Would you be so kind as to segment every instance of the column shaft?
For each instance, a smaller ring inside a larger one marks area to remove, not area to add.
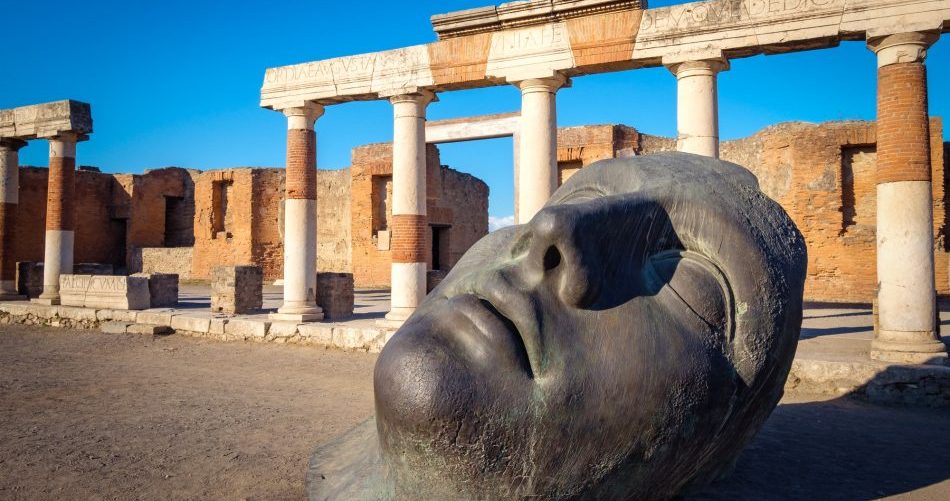
[[[47,200],[43,293],[35,301],[45,304],[59,304],[59,279],[61,274],[71,274],[73,269],[75,214],[74,209],[75,205],[74,184],[77,136],[73,134],[62,134],[49,139],[50,152],[49,157],[49,172]]]
[[[18,294],[16,284],[16,257],[14,253],[14,245],[16,241],[16,226],[19,188],[18,151],[27,143],[14,139],[0,138],[0,300],[23,299]]]
[[[926,72],[923,62],[927,48],[933,39],[923,34],[913,33],[890,36],[871,41],[870,46],[878,55],[877,150],[877,265],[879,316],[879,327],[872,345],[871,358],[902,363],[924,363],[947,358],[946,350],[937,333],[934,267],[933,206]]]
[[[426,156],[425,133],[426,107],[435,98],[431,92],[424,91],[419,93],[400,95],[390,98],[394,108],[392,247],[391,292],[391,308],[384,323],[393,326],[399,325],[409,317],[426,295],[426,233],[428,229],[426,199]]]
[[[558,181],[557,145],[556,92],[568,82],[562,77],[557,78],[531,79],[518,82],[522,95],[521,126],[518,151],[519,159],[517,172],[519,177],[516,203],[517,211],[516,219],[519,224],[527,223],[544,205],[556,189]]]
[[[678,151],[719,158],[719,137],[717,75],[719,71],[727,68],[727,63],[723,60],[699,60],[673,64],[668,67],[677,77],[677,127],[678,131],[677,146]]]
[[[317,178],[316,161],[316,137],[313,124],[323,113],[323,107],[312,102],[304,106],[282,109],[288,120],[287,153],[285,186],[286,194],[284,217],[284,286],[283,303],[276,313],[271,315],[272,319],[302,322],[321,320],[323,316],[322,309],[317,304],[316,279],[317,267],[316,244],[317,223],[316,218]]]

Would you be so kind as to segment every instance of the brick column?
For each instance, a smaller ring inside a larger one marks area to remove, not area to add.
[[[15,280],[16,270],[16,258],[14,254],[14,249],[19,186],[18,157],[18,151],[27,143],[18,139],[0,138],[0,300],[26,299],[18,294]]]
[[[518,199],[515,203],[517,208],[516,222],[520,224],[527,223],[544,205],[556,189],[558,181],[557,146],[556,92],[570,82],[564,77],[559,75],[553,78],[527,79],[516,83],[522,94],[521,126],[518,138],[518,147],[519,161],[517,167],[519,180],[517,193]]]
[[[879,327],[871,348],[871,358],[900,363],[939,363],[947,358],[946,347],[940,340],[936,323],[932,189],[926,69],[923,63],[927,48],[938,38],[935,33],[904,33],[869,39],[868,46],[878,55],[877,134],[877,263]]]
[[[719,158],[719,142],[717,74],[729,68],[727,60],[719,58],[668,63],[665,61],[668,69],[677,77],[677,151],[697,154],[715,158]]]
[[[270,318],[277,320],[301,322],[323,320],[323,311],[316,303],[316,203],[317,192],[316,175],[316,137],[313,124],[324,112],[323,106],[309,102],[301,106],[281,109],[288,119],[286,178],[286,195],[284,217],[284,294],[282,307]]]
[[[50,305],[59,304],[59,279],[61,274],[72,274],[73,266],[75,216],[74,209],[75,205],[74,186],[76,146],[79,137],[73,133],[62,133],[49,139],[49,171],[47,201],[43,292],[34,302]]]
[[[428,229],[426,200],[427,196],[425,127],[426,107],[436,98],[432,92],[422,91],[417,93],[397,95],[390,98],[394,110],[392,235],[391,308],[382,324],[390,326],[399,326],[412,314],[426,295],[426,233]]]

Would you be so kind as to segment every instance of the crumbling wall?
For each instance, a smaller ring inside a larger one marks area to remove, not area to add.
[[[253,240],[252,245],[254,263],[262,268],[264,280],[270,282],[283,277],[283,235],[282,231],[283,219],[282,215],[285,190],[285,169],[252,169],[251,190],[254,200],[251,208],[253,212],[251,216]]]
[[[318,170],[317,187],[318,196],[317,203],[317,269],[321,272],[350,272],[351,268],[351,177],[350,168],[339,170]]]
[[[210,279],[212,269],[217,266],[255,265],[252,224],[254,211],[253,180],[253,168],[235,168],[203,172],[198,178],[195,184],[195,243],[191,275],[193,279],[206,280]]]

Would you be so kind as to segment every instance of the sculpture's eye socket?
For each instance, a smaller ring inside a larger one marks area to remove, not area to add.
[[[580,204],[594,200],[608,195],[607,193],[597,187],[591,186],[585,186],[569,193],[556,202],[560,204]]]
[[[695,315],[717,333],[725,333],[730,329],[733,301],[729,286],[723,273],[706,257],[694,252],[672,250],[659,253],[651,257],[647,262],[646,271],[648,286],[656,292],[661,301],[672,302],[666,306],[673,308],[684,305],[688,311]],[[671,294],[660,294],[665,287]]]

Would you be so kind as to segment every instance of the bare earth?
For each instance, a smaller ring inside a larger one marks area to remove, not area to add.
[[[372,368],[376,356],[306,347],[208,341],[175,336],[157,338],[0,325],[0,499],[302,499],[305,464],[314,446],[350,429],[372,414]],[[740,499],[871,499],[950,500],[950,411],[879,407],[851,400],[794,395],[785,399],[739,462],[734,476],[691,499],[713,500]]]

